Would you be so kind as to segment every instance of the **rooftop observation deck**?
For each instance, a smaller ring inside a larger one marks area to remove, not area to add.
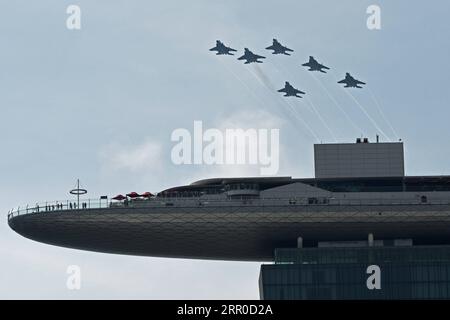
[[[57,246],[108,253],[163,257],[248,261],[273,261],[275,248],[297,248],[300,238],[303,247],[315,247],[321,242],[350,241],[367,240],[369,234],[378,239],[389,241],[399,239],[410,239],[414,245],[450,245],[450,176],[409,177],[404,175],[403,144],[363,143],[354,144],[315,145],[316,178],[294,179],[290,177],[205,179],[186,185],[169,188],[147,198],[128,198],[123,201],[113,201],[107,197],[88,199],[54,201],[18,207],[8,212],[8,224],[16,232],[29,239]],[[84,194],[77,180],[76,196]]]
[[[125,202],[112,202],[108,200],[81,199],[78,207],[73,200],[48,202],[16,208],[8,213],[8,223],[13,230],[27,238],[49,244],[77,249],[118,254],[164,257],[246,261],[273,261],[275,248],[296,248],[298,236],[303,236],[305,246],[315,246],[318,241],[350,241],[367,239],[368,233],[373,233],[377,239],[413,239],[414,244],[450,244],[450,199],[422,202],[421,198],[404,200],[400,199],[345,199],[323,198],[275,198],[237,199],[172,198],[155,197],[148,199],[138,199]]]
[[[33,214],[40,214],[70,211],[70,212],[95,210],[99,209],[110,212],[126,209],[165,208],[169,207],[182,209],[205,208],[217,209],[227,207],[287,207],[291,208],[300,207],[343,207],[348,206],[352,207],[371,206],[399,206],[412,205],[423,206],[450,205],[450,193],[447,198],[435,199],[430,199],[418,196],[413,199],[389,198],[374,198],[344,199],[332,197],[297,197],[275,198],[239,198],[209,199],[201,197],[154,197],[146,199],[130,199],[123,201],[113,201],[106,199],[80,199],[79,203],[73,200],[62,200],[41,202],[33,205],[28,205],[20,206],[9,211],[7,216],[8,220],[20,215]]]

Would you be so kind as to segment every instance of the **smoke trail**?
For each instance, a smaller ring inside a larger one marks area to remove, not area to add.
[[[374,126],[388,141],[392,141],[391,140],[386,134],[378,125],[375,121],[368,113],[365,109],[358,101],[348,90],[344,90],[352,99],[359,107],[364,113]]]
[[[323,124],[329,132],[336,143],[337,141],[337,140],[336,136],[332,130],[324,119],[319,112],[313,103],[311,99],[307,96],[305,96],[306,100],[307,101],[308,101],[311,106],[313,111],[318,117]]]
[[[276,63],[274,62],[276,61],[268,61],[268,63],[272,64],[277,72],[284,78],[285,76],[286,75],[281,72],[281,69],[283,69],[282,71],[289,75],[289,77],[293,78],[292,74],[282,67]]]
[[[356,104],[366,116],[375,128],[389,141],[391,141],[391,140],[372,117],[370,115],[367,111],[362,105],[346,88],[342,88],[343,90]],[[338,79],[335,73],[334,72],[330,72],[334,75],[335,80],[338,81]]]
[[[301,121],[306,128],[307,128],[317,141],[320,141],[319,137],[318,137],[312,129],[302,118],[300,113],[296,110],[295,106],[291,105],[289,102],[285,101],[286,105],[288,105],[291,111],[297,119]]]
[[[318,110],[313,103],[311,99],[307,96],[305,96],[307,101],[310,103],[306,104],[311,111],[315,114],[316,114],[319,119],[331,135],[333,139],[337,142],[337,140],[336,136],[329,125],[328,124],[319,112]],[[275,69],[281,76],[285,77],[285,75],[279,70],[282,69],[278,67],[278,65],[274,62],[272,63],[275,68]],[[290,76],[289,72],[285,72]]]
[[[370,88],[368,88],[369,92],[371,95],[372,99],[373,99],[378,110],[382,117],[388,125],[393,133],[396,139],[399,140],[399,136],[395,130],[391,123],[385,115],[373,92]]]
[[[274,85],[263,71],[259,66],[260,65],[254,65],[254,69],[255,69],[257,75],[261,80],[272,92],[277,91],[276,87]]]
[[[262,83],[270,90],[272,94],[276,94],[274,93],[277,92],[275,85],[271,82],[269,78],[258,65],[255,65],[256,76],[260,78]],[[289,106],[291,111],[296,117],[298,119],[302,122],[313,135],[317,140],[319,140],[318,136],[316,134],[312,129],[303,119],[300,114],[294,106],[286,101],[285,99],[280,99]],[[279,101],[280,98],[277,94],[277,100]]]
[[[275,87],[270,80],[257,65],[255,68],[259,74],[259,75],[254,72],[249,68],[246,69],[257,79],[260,84],[266,88],[274,95],[276,91]],[[317,135],[311,127],[303,120],[301,116],[297,111],[294,106],[293,106],[284,100],[281,100],[288,108],[291,111],[295,118],[297,118],[308,130],[317,141],[321,141]],[[277,94],[276,100],[278,104],[280,102],[280,98]]]
[[[319,83],[319,84],[324,90],[328,96],[333,102],[336,106],[344,115],[347,119],[356,129],[359,133],[363,133],[364,132],[350,117],[331,94],[322,83],[312,72],[309,72],[315,81]],[[317,117],[321,118],[320,114],[318,114],[317,110],[312,103],[311,99],[310,102],[313,108],[310,108],[319,116]],[[332,133],[332,136],[334,136],[329,126],[322,120],[322,121],[327,128],[330,133]],[[289,74],[289,72],[288,72],[283,68],[284,71]],[[277,67],[278,66],[274,63],[275,67]],[[281,73],[278,69],[277,71],[281,74]],[[333,138],[336,140],[336,137]]]
[[[244,80],[235,73],[225,62],[220,59],[218,59],[221,63],[227,70],[229,72],[246,88],[255,99],[265,107],[267,108],[267,105],[264,100],[259,97]]]
[[[331,94],[329,91],[321,81],[311,72],[309,72],[314,79],[322,88],[330,99],[335,105],[344,115],[347,119],[359,133],[363,133],[364,135],[364,130],[357,125],[350,117],[340,105],[337,101]]]
[[[255,99],[258,103],[260,103],[265,107],[268,109],[271,109],[262,98],[258,96],[250,86],[227,65],[226,64],[226,63],[219,59],[224,67],[246,88]],[[297,130],[298,130],[298,124],[293,121],[292,116],[286,111],[290,111],[283,108],[279,109],[289,121],[293,127]],[[309,128],[308,130],[310,131],[317,140],[319,140]],[[302,119],[299,120],[303,121]],[[253,73],[252,76],[254,76]],[[306,123],[305,126],[307,126]]]

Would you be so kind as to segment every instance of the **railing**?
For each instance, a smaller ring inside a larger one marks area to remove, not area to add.
[[[8,220],[19,215],[80,210],[101,209],[107,208],[112,209],[117,209],[126,207],[133,208],[184,207],[213,207],[236,206],[261,206],[265,207],[272,206],[284,207],[301,206],[315,207],[322,206],[351,206],[416,205],[424,206],[431,205],[450,205],[450,196],[448,199],[428,200],[424,202],[420,199],[348,199],[311,197],[287,198],[256,198],[252,199],[244,198],[235,198],[209,199],[202,197],[191,198],[173,197],[155,197],[147,199],[136,199],[121,201],[113,201],[106,199],[84,199],[79,202],[68,200],[38,203],[32,206],[28,205],[13,209],[8,212]]]
[[[80,202],[68,200],[58,201],[52,201],[37,203],[34,205],[29,205],[18,207],[9,211],[8,214],[8,220],[16,216],[20,215],[36,213],[42,213],[59,211],[76,210],[96,209],[105,208],[111,208],[111,203],[108,199],[103,200],[95,199],[87,199],[85,200],[80,200]]]

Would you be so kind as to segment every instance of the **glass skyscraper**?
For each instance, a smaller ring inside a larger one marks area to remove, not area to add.
[[[412,299],[450,299],[450,246],[429,246],[393,247],[383,246],[381,247],[325,248],[277,249],[275,253],[275,263],[262,265],[260,276],[260,293],[261,299]]]

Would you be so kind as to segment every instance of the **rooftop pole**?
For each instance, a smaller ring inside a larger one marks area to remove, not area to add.
[[[81,193],[77,192],[77,206],[78,210],[80,208],[79,205],[79,200],[80,194]],[[78,180],[77,178],[77,190],[80,190],[79,178]]]
[[[80,209],[80,195],[83,195],[87,193],[87,190],[85,189],[80,188],[80,182],[78,178],[77,181],[76,189],[71,189],[69,193],[77,196],[77,209]]]

